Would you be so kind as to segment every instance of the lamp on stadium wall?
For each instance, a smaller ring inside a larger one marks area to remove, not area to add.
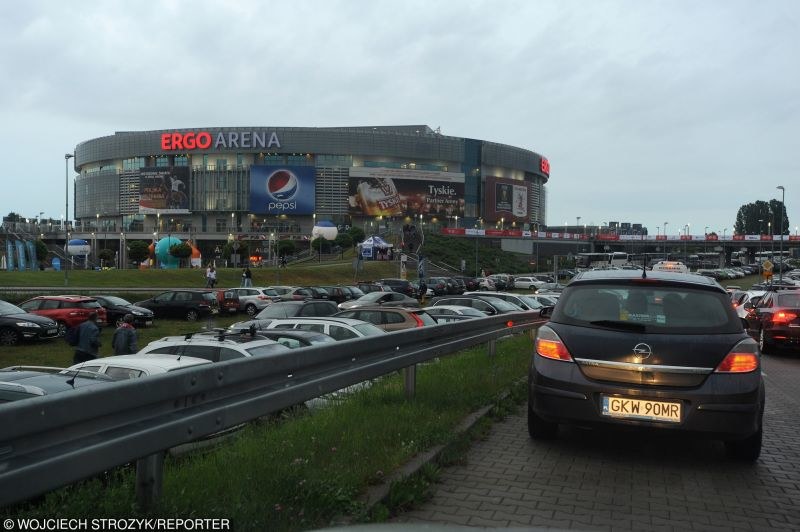
[[[783,229],[782,225],[783,217],[783,213],[785,209],[784,201],[785,199],[785,189],[782,185],[775,188],[781,190],[782,194],[781,205],[781,209],[779,213],[779,225],[780,247],[780,253],[781,263],[779,269],[779,282],[782,282],[783,260]]]

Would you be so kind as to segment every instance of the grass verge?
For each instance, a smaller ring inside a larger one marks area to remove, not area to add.
[[[454,435],[453,430],[471,412],[496,401],[526,374],[530,351],[530,337],[521,335],[501,341],[495,356],[490,358],[482,346],[418,367],[416,398],[406,401],[401,375],[391,374],[334,407],[294,415],[288,419],[251,424],[238,439],[211,452],[166,460],[163,498],[150,515],[160,517],[229,518],[236,530],[303,530],[330,525],[344,514],[356,521],[382,519],[392,511],[414,503],[436,477],[436,464],[421,468],[420,475],[394,489],[386,511],[369,512],[360,497],[372,485],[383,483],[389,474],[420,453],[439,445],[455,444],[444,462],[457,460],[459,445],[464,449],[463,435]],[[52,492],[33,505],[14,510],[19,516],[100,517],[139,516],[134,505],[134,476],[130,468],[122,468],[102,477]]]

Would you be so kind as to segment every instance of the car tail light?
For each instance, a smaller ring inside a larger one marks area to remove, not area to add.
[[[784,325],[789,323],[793,321],[797,318],[797,314],[790,312],[780,311],[773,314],[772,319],[773,324]]]
[[[412,317],[413,317],[416,323],[416,327],[423,327],[424,325],[424,323],[416,314],[412,313]]]
[[[755,371],[759,368],[760,364],[758,350],[756,342],[751,339],[747,339],[740,342],[731,350],[717,367],[714,373],[747,373]]]
[[[539,328],[536,340],[535,347],[536,353],[545,358],[569,362],[573,361],[571,354],[558,335],[549,327],[543,326]]]

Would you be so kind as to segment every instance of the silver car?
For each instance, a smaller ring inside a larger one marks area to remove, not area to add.
[[[245,288],[232,288],[227,290],[233,292],[238,296],[239,304],[239,311],[245,312],[250,316],[255,316],[258,312],[276,301],[280,301],[281,297],[277,290],[269,287],[249,287]]]

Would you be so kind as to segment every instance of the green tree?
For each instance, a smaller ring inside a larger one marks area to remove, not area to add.
[[[144,262],[149,256],[149,245],[147,242],[139,240],[133,240],[128,242],[128,256],[133,262],[138,264]]]
[[[292,255],[296,252],[296,245],[294,240],[280,240],[277,244],[277,250],[278,256],[283,257],[283,256]]]
[[[734,225],[734,231],[738,234],[778,234],[782,231],[783,234],[788,234],[790,226],[785,207],[779,200],[773,199],[768,202],[761,200],[741,206],[737,212],[736,221]]]
[[[354,244],[353,238],[350,233],[339,233],[334,241],[335,243],[343,249],[347,249],[351,248]]]
[[[102,250],[98,253],[98,257],[101,261],[101,266],[107,266],[105,267],[113,266],[114,261],[115,257],[115,251],[107,248]]]
[[[174,257],[179,259],[179,267],[183,265],[184,260],[190,258],[192,251],[192,247],[184,241],[179,244],[174,244],[170,246],[169,250],[169,254]]]
[[[357,244],[364,241],[365,237],[366,237],[365,232],[361,228],[356,226],[352,226],[347,232],[351,237],[353,241],[353,243]]]
[[[49,255],[49,251],[45,243],[40,239],[35,240],[35,250],[37,259],[40,263],[44,261]]]
[[[312,248],[316,250],[321,253],[330,253],[332,246],[332,241],[329,241],[321,237],[319,237],[312,240],[311,244]]]

